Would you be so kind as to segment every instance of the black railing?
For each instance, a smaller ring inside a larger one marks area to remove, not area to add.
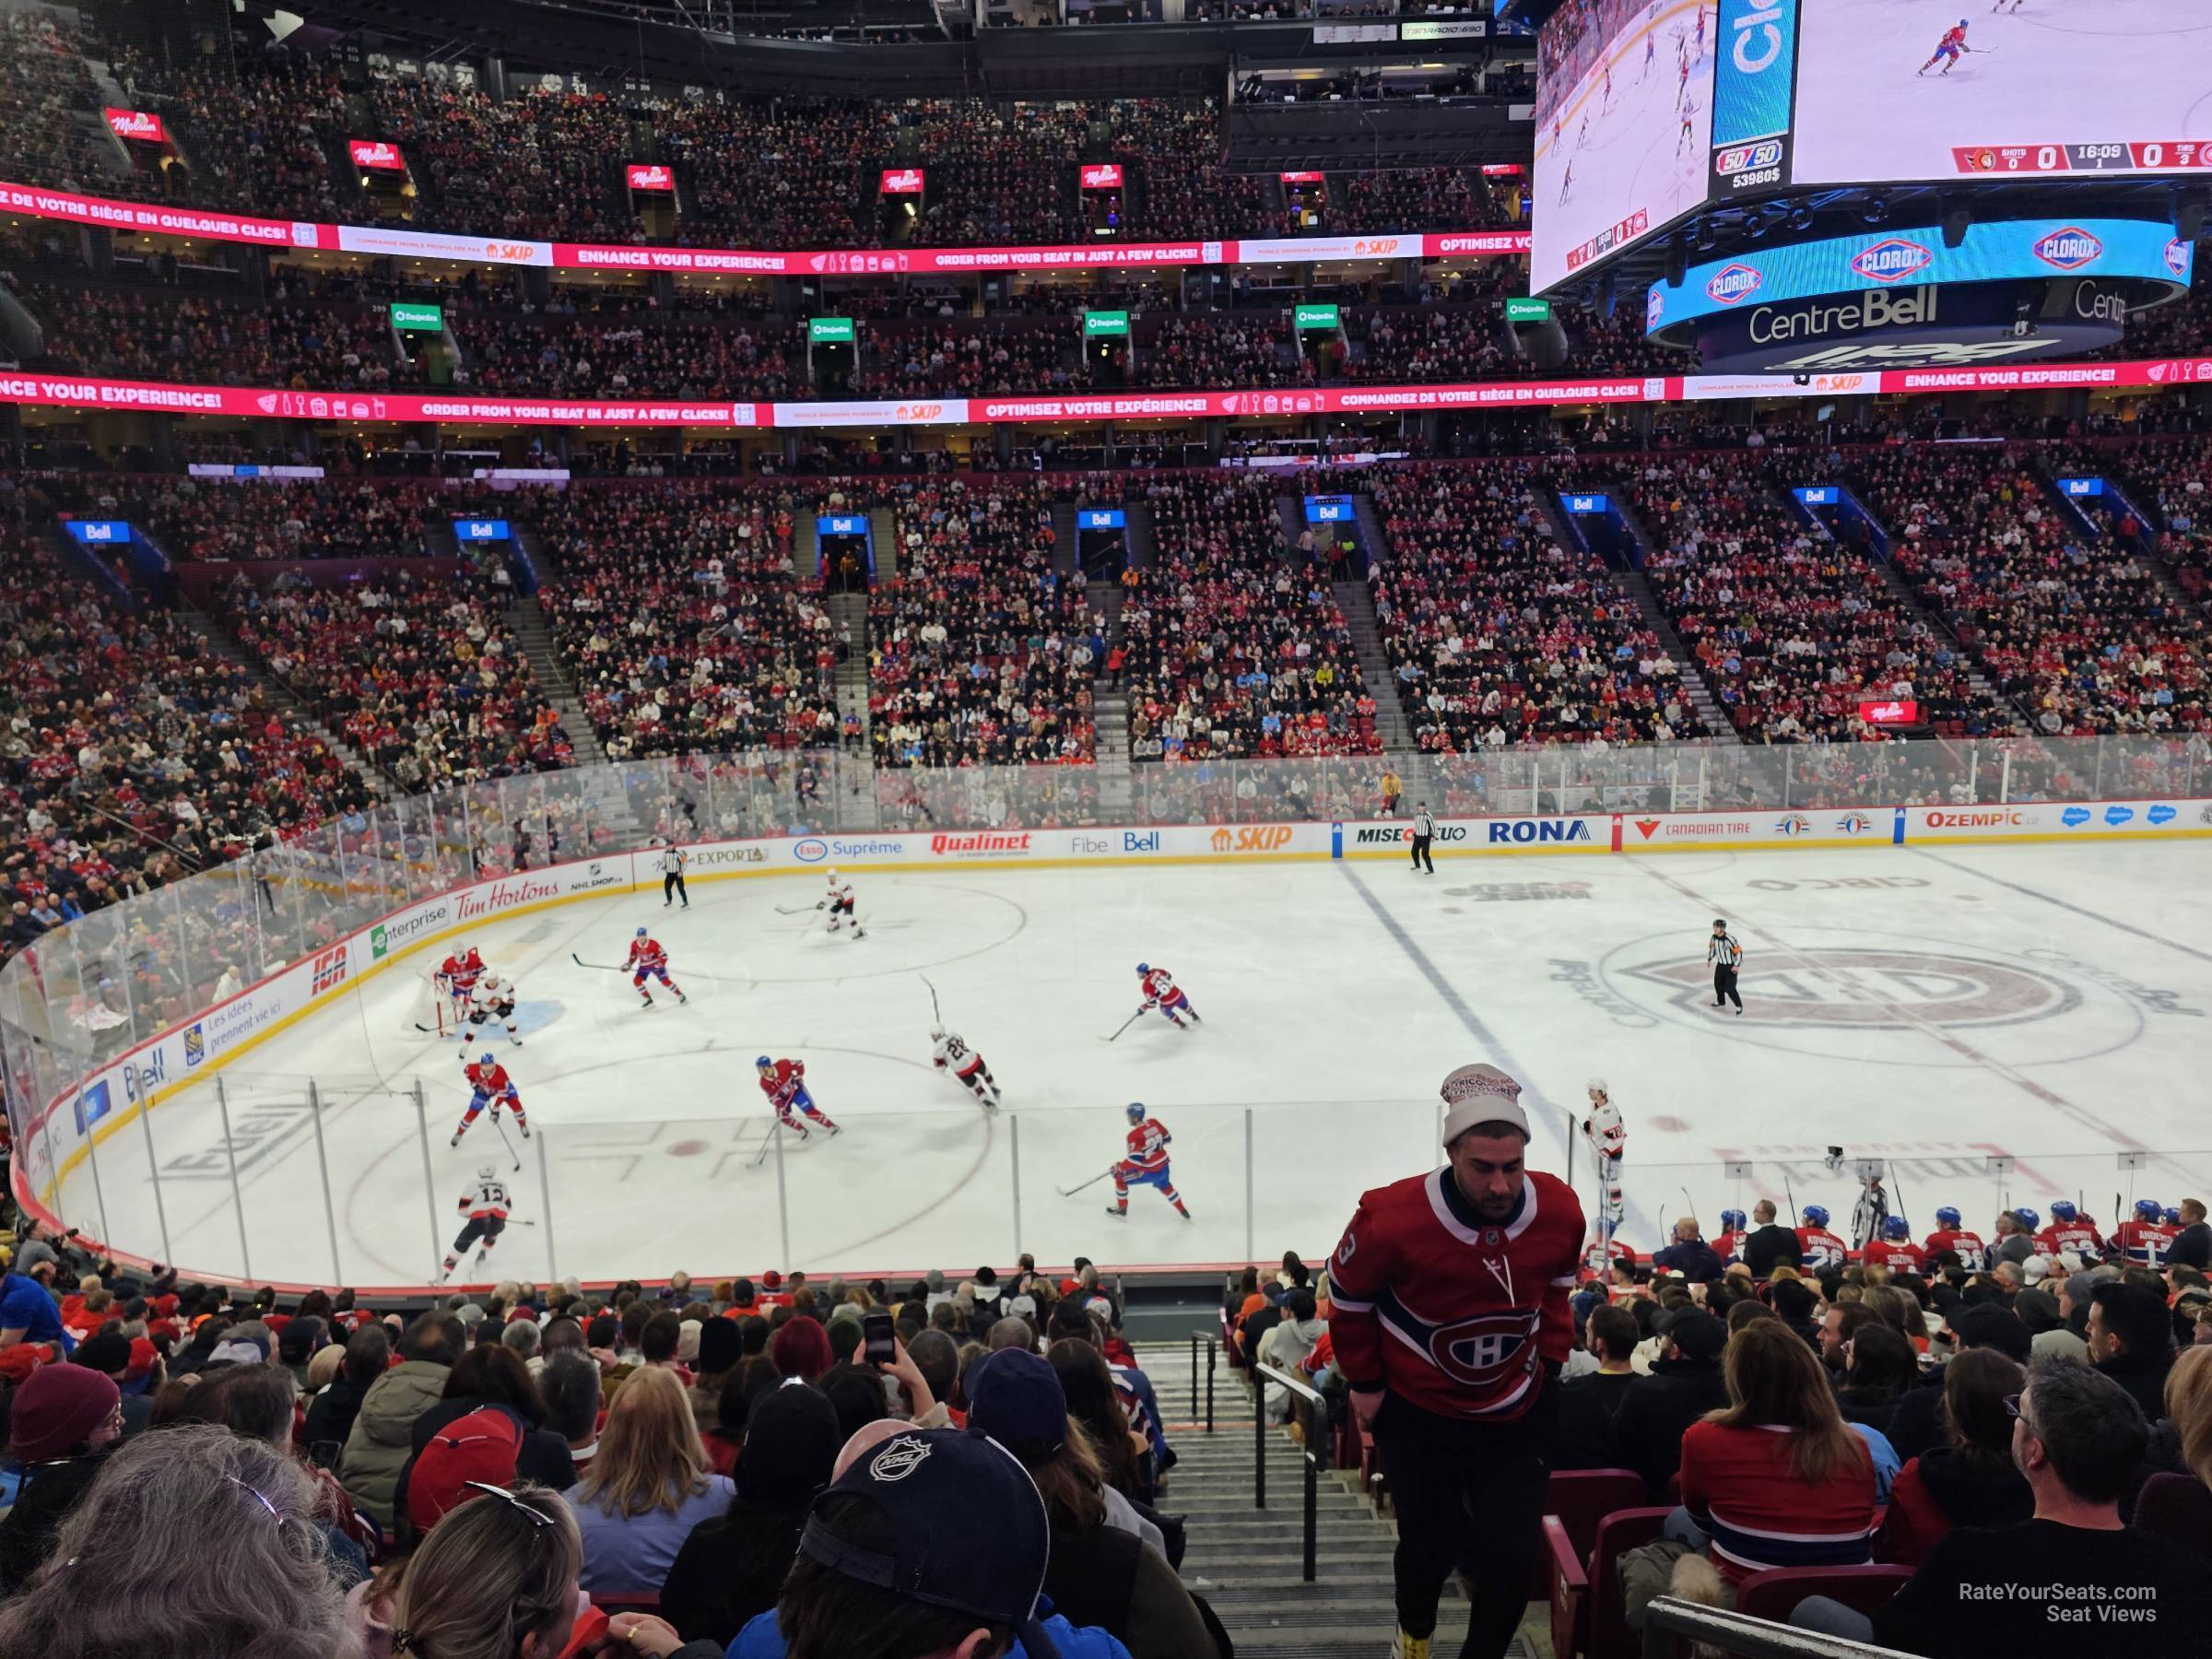
[[[1265,1465],[1268,1428],[1265,1391],[1268,1381],[1282,1385],[1289,1392],[1301,1423],[1303,1441],[1302,1579],[1307,1583],[1315,1582],[1317,1571],[1318,1476],[1329,1446],[1327,1407],[1324,1398],[1303,1381],[1265,1363],[1254,1363],[1255,1458],[1255,1508],[1265,1509]]]
[[[1653,1600],[1647,1616],[1660,1630],[1743,1659],[1901,1659],[1898,1650],[1751,1617],[1736,1611],[1665,1596]]]
[[[1201,1347],[1205,1352],[1205,1431],[1210,1435],[1215,1430],[1215,1383],[1218,1349],[1214,1332],[1194,1331],[1191,1336],[1191,1406],[1195,1411],[1198,1396],[1199,1358]]]

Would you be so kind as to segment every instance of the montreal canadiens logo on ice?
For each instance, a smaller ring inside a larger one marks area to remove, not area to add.
[[[2071,271],[2091,263],[2104,253],[2104,245],[2097,236],[2078,227],[2066,226],[2045,234],[2035,241],[2031,251],[2038,259],[2060,270]]]
[[[1756,292],[1763,284],[1763,275],[1756,268],[1741,263],[1731,263],[1714,275],[1705,287],[1709,297],[1720,304],[1734,305]]]
[[[1923,244],[1904,238],[1891,237],[1877,241],[1860,251],[1849,263],[1851,270],[1865,279],[1886,283],[1900,281],[1919,272],[1935,260],[1933,253]]]

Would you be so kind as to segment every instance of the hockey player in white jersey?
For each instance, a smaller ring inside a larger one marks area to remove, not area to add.
[[[473,1037],[489,1024],[502,1024],[512,1045],[522,1046],[515,1019],[516,990],[512,982],[488,971],[477,979],[469,994],[467,1006],[467,1030],[464,1037]]]
[[[851,884],[841,878],[838,871],[833,868],[827,871],[828,891],[816,908],[828,911],[828,931],[832,934],[840,933],[849,923],[852,935],[855,940],[865,937],[865,932],[856,914],[854,893]]]
[[[950,1073],[968,1088],[990,1113],[996,1113],[1001,1102],[998,1087],[983,1057],[967,1045],[959,1035],[938,1026],[931,1031],[934,1047],[934,1065],[937,1069]]]
[[[1605,1272],[1610,1244],[1625,1216],[1625,1199],[1619,1172],[1625,1149],[1625,1132],[1620,1112],[1611,1100],[1606,1080],[1594,1077],[1585,1086],[1591,1107],[1580,1125],[1595,1159],[1601,1198],[1586,1258],[1595,1272]]]
[[[459,1198],[458,1208],[468,1219],[442,1263],[438,1282],[444,1282],[474,1247],[475,1254],[470,1265],[472,1276],[483,1264],[506,1226],[512,1204],[507,1188],[498,1178],[495,1165],[487,1164],[478,1167],[474,1184]]]

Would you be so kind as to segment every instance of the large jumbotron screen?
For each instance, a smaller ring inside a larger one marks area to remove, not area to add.
[[[1546,23],[1539,36],[1531,288],[1539,292],[1656,231],[1705,201],[1716,12],[1705,0],[1574,0]]]
[[[2212,0],[1802,0],[1793,182],[1801,185],[2085,172],[2185,172],[2212,166]]]

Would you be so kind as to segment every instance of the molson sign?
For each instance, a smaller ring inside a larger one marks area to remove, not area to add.
[[[1917,724],[1921,718],[1917,700],[1861,700],[1857,706],[1858,719],[1871,725],[1900,725]]]
[[[150,112],[109,107],[103,110],[104,118],[111,129],[119,138],[153,143],[166,143],[168,137],[160,117]]]
[[[348,153],[354,167],[371,171],[399,173],[407,171],[398,147],[385,140],[348,139]]]
[[[672,192],[676,189],[671,168],[659,164],[628,164],[627,169],[627,181],[629,189],[662,192]]]
[[[880,174],[879,192],[884,194],[922,194],[924,189],[924,171],[920,169],[908,168],[883,170]]]
[[[1080,168],[1080,186],[1084,189],[1119,189],[1124,183],[1123,168],[1118,164],[1088,164]]]

